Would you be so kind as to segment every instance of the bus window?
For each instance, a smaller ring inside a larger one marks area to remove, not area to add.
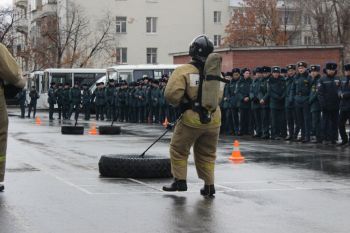
[[[161,79],[162,75],[162,70],[154,70],[154,78],[157,79]]]
[[[80,86],[84,84],[87,84],[88,86],[89,87],[94,84],[96,80],[95,78],[95,74],[91,73],[74,73],[74,83],[78,83],[79,85]]]
[[[129,83],[133,81],[132,79],[131,72],[119,72],[119,81],[121,80],[125,80]]]
[[[34,84],[37,91],[39,92],[40,81],[40,77],[44,77],[42,76],[36,75],[34,79],[34,83],[36,84]]]
[[[46,93],[48,92],[49,84],[49,73],[46,72],[41,82],[41,93]]]
[[[51,73],[52,76],[51,81],[52,82],[65,84],[66,83],[70,83],[68,84],[72,85],[72,74],[70,73]]]
[[[103,73],[96,73],[95,76],[95,81],[96,81],[107,74]]]
[[[134,70],[133,77],[134,75],[134,81],[136,81],[143,78],[144,75],[148,75],[147,76],[152,79],[154,78],[154,71],[152,70]]]

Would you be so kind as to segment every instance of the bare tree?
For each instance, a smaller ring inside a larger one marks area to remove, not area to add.
[[[4,44],[6,46],[10,48],[14,47],[13,46],[13,42],[14,38],[13,39],[13,34],[11,33],[15,22],[14,12],[13,9],[9,8],[0,8],[0,42]]]

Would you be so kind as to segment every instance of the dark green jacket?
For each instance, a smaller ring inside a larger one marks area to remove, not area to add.
[[[268,82],[270,78],[271,77],[266,77],[268,78],[262,78],[260,81],[260,86],[258,95],[259,101],[264,100],[265,102],[265,104],[261,105],[261,108],[264,109],[269,108],[269,103],[268,88]]]
[[[92,98],[91,91],[89,89],[85,89],[84,91],[83,89],[82,100],[83,105],[87,105],[91,103],[91,96]]]
[[[307,72],[303,73],[305,74],[298,74],[294,80],[293,84],[292,85],[292,95],[294,96],[295,106],[298,107],[302,107],[306,101],[307,102],[309,99],[309,98],[311,87],[311,83],[312,81],[309,76]]]
[[[48,103],[51,104],[56,104],[56,96],[55,89],[53,88],[49,88],[48,93]]]
[[[253,110],[256,109],[260,109],[261,107],[260,103],[259,102],[259,95],[260,83],[260,79],[256,79],[252,81],[252,86],[251,84],[250,92],[251,106]]]
[[[152,107],[159,107],[159,101],[161,97],[161,93],[159,88],[151,88],[151,103]]]
[[[318,92],[317,90],[320,77],[321,76],[318,76],[314,79],[312,79],[311,86],[310,96],[309,97],[310,111],[313,112],[321,111],[321,109],[320,104],[318,98]]]
[[[281,110],[285,108],[286,88],[286,82],[285,80],[281,75],[278,79],[271,77],[268,83],[268,89],[269,103],[269,107],[272,109],[277,109]]]
[[[72,93],[70,93],[71,97],[71,103],[73,104],[77,104],[77,105],[81,103],[81,92],[80,88],[77,88],[73,87],[70,92]]]
[[[71,95],[70,88],[66,88],[68,89],[63,89],[63,104],[66,105],[70,105],[71,101]]]
[[[251,102],[250,100],[247,102],[244,101],[244,98],[247,97],[249,98],[250,92],[250,88],[252,81],[252,79],[250,78],[246,79],[242,78],[237,82],[237,87],[236,91],[238,102],[238,103],[239,108],[247,109],[251,107]]]
[[[293,109],[295,107],[294,104],[294,100],[292,92],[292,87],[295,77],[295,76],[291,77],[287,77],[285,78],[286,82],[286,93],[285,104],[285,108],[289,109]]]
[[[97,89],[95,90],[95,94],[94,94],[96,99],[95,100],[96,107],[97,106],[104,106],[106,103],[106,93],[104,88],[102,89]]]

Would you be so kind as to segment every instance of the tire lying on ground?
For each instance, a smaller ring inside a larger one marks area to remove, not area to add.
[[[82,126],[62,126],[61,129],[61,133],[67,135],[83,135],[84,133],[84,127]]]
[[[121,132],[121,127],[119,126],[99,126],[99,134],[102,135],[119,135]]]
[[[127,178],[167,178],[172,177],[170,159],[163,157],[146,155],[143,158],[138,155],[104,155],[100,157],[99,166],[99,171],[102,177]]]

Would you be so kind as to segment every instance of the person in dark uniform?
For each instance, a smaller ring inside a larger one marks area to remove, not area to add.
[[[108,82],[108,86],[106,88],[106,113],[107,111],[106,117],[109,122],[112,118],[114,118],[113,113],[115,113],[115,107],[114,98],[116,90],[115,85],[115,81],[114,79],[110,79]]]
[[[96,113],[96,120],[100,120],[100,118],[103,122],[104,118],[104,110],[106,103],[106,96],[104,87],[104,83],[102,82],[100,82],[95,91],[94,95],[95,99]]]
[[[259,101],[259,97],[260,81],[262,77],[262,71],[261,67],[256,67],[255,70],[255,75],[254,75],[250,91],[251,107],[252,111],[252,115],[254,119],[254,128],[255,134],[253,137],[261,138],[262,134],[262,130],[261,111],[261,107]]]
[[[65,83],[63,91],[63,119],[65,120],[69,119],[69,114],[71,102],[71,91],[70,85],[69,83]]]
[[[80,88],[78,83],[75,83],[73,88],[70,91],[70,98],[71,102],[70,106],[70,110],[68,118],[70,119],[73,112],[74,111],[75,113],[75,117],[73,118],[77,121],[79,116],[81,101],[81,88]]]
[[[239,127],[240,123],[239,118],[239,110],[236,92],[237,84],[237,83],[240,79],[241,75],[240,74],[241,72],[239,68],[233,68],[232,71],[232,75],[233,77],[230,83],[229,84],[229,92],[231,97],[230,98],[230,112],[232,128],[231,129],[231,134],[236,135],[240,134],[239,133]]]
[[[250,123],[250,119],[251,103],[250,96],[249,98],[250,92],[250,87],[252,82],[250,70],[248,68],[244,68],[243,70],[242,68],[242,73],[243,77],[237,82],[237,87],[236,91],[238,102],[240,113],[240,131],[239,136],[249,135],[251,132]]]
[[[150,118],[152,123],[160,123],[159,120],[159,101],[161,97],[161,93],[159,87],[159,82],[158,80],[154,80],[152,81],[151,96],[151,107]]]
[[[286,141],[290,140],[297,139],[299,132],[296,127],[295,125],[296,121],[296,115],[294,102],[294,98],[292,92],[292,85],[294,82],[295,77],[296,73],[296,65],[292,64],[288,64],[290,65],[287,65],[286,88],[285,108],[286,118],[286,123],[288,130],[288,135],[285,139]]]
[[[25,111],[26,95],[26,90],[24,89],[22,89],[16,96],[19,103],[21,112],[21,116],[19,117],[24,118],[25,118]]]
[[[49,111],[49,120],[54,120],[53,116],[54,112],[54,105],[56,104],[57,100],[55,88],[56,83],[55,82],[51,82],[50,85],[50,87],[48,91],[48,95]]]
[[[90,89],[89,91],[88,86],[87,84],[83,84],[82,87],[83,87],[82,98],[82,106],[84,114],[84,119],[86,120],[90,120],[91,101],[91,99],[92,95]]]
[[[295,106],[297,117],[297,123],[301,129],[301,140],[304,144],[310,141],[311,119],[309,100],[311,85],[312,80],[310,79],[309,74],[307,70],[307,63],[302,61],[298,63],[297,68],[298,66],[298,73],[296,78],[293,83],[292,88],[292,96],[294,96]]]
[[[321,78],[318,84],[318,97],[320,104],[322,112],[322,133],[325,145],[330,143],[335,145],[338,139],[338,131],[339,109],[339,100],[338,93],[340,85],[340,80],[336,77],[337,71],[337,63],[330,62],[326,64],[324,72],[325,72],[325,76]]]
[[[114,113],[114,119],[112,120],[116,121],[119,120],[120,115],[119,100],[120,84],[121,83],[117,83],[116,86],[116,90],[114,96],[114,106],[115,104],[114,108],[115,112]]]
[[[37,101],[39,98],[40,97],[36,89],[35,90],[35,86],[32,86],[32,88],[29,94],[30,100],[28,112],[28,117],[29,119],[32,111],[33,108],[33,118],[35,118],[36,112]]]
[[[160,87],[159,85],[161,95],[160,96],[159,104],[160,106],[160,122],[164,122],[166,118],[169,122],[169,107],[167,103],[166,102],[164,94],[165,90],[166,83],[164,78],[163,78],[161,79],[160,80]]]
[[[288,71],[287,68],[281,68],[281,75],[283,79],[284,77],[284,80],[287,76]]]
[[[272,67],[272,78],[268,82],[268,95],[270,100],[269,102],[271,113],[271,140],[280,140],[286,137],[286,131],[284,131],[285,127],[284,128],[285,120],[285,109],[284,104],[285,106],[286,88],[286,82],[284,78],[280,75],[281,71],[281,68],[277,66]]]
[[[58,88],[55,93],[57,101],[58,111],[58,119],[61,120],[62,115],[63,111],[63,107],[64,101],[63,103],[64,95],[63,85],[62,83],[58,83]]]
[[[263,76],[260,82],[260,86],[258,96],[261,108],[261,112],[262,130],[262,139],[269,139],[270,137],[270,110],[269,105],[268,86],[268,82],[271,77],[271,67],[263,66],[262,69],[263,74],[261,75]]]
[[[230,115],[231,115],[230,107],[230,96],[231,98],[229,83],[226,83],[224,88],[223,97],[223,98],[220,104],[221,109],[222,113],[222,123],[220,132],[223,134],[228,135],[230,134],[232,128],[233,128],[231,124],[233,122]],[[225,73],[224,77],[231,82],[232,78],[232,72],[229,72]]]
[[[119,102],[119,103],[120,121],[123,122],[127,120],[127,93],[128,85],[126,81],[125,81],[121,83],[121,87],[120,89],[118,98]]]
[[[317,87],[320,77],[320,65],[311,65],[310,68],[312,81],[311,86],[311,90],[309,100],[311,115],[311,142],[316,143],[321,143],[322,141],[321,128],[321,108],[319,103],[317,91]]]
[[[348,137],[347,133],[346,135],[345,125],[348,120],[350,123],[350,64],[346,64],[344,67],[345,76],[342,81],[341,83],[339,95],[340,99],[340,114],[339,127],[339,131],[342,141],[339,145],[344,145],[348,143],[349,142],[350,132]]]

